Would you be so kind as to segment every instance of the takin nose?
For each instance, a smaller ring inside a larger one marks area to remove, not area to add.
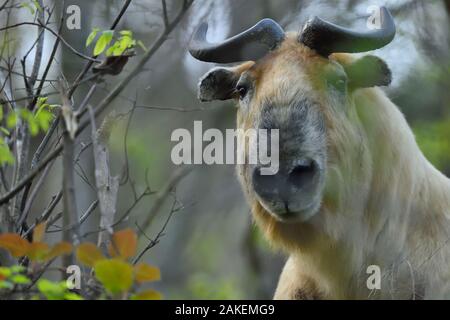
[[[256,167],[253,172],[252,181],[254,189],[257,194],[266,205],[270,207],[271,211],[276,214],[283,214],[300,211],[304,209],[308,202],[308,196],[313,196],[315,190],[318,182],[319,169],[317,163],[311,159],[302,159],[285,168],[281,167],[279,171],[273,175],[262,175],[260,167]]]

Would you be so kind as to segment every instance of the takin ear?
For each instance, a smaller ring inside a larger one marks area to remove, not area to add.
[[[218,67],[214,68],[205,74],[200,80],[198,86],[198,99],[203,102],[217,100],[226,100],[234,98],[236,96],[235,89],[237,83],[242,73],[246,71],[254,65],[254,62],[247,62],[235,67],[226,68],[224,67]]]
[[[349,87],[352,89],[365,88],[377,86],[387,86],[391,83],[392,79],[392,75],[390,70],[386,63],[381,59],[375,56],[367,55],[348,64],[344,65],[345,70],[348,78]]]

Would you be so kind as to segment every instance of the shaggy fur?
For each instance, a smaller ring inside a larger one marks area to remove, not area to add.
[[[244,129],[255,128],[262,123],[262,108],[269,99],[274,107],[285,113],[294,102],[306,98],[314,101],[314,112],[320,115],[325,125],[326,159],[325,181],[321,196],[320,206],[314,216],[305,222],[279,222],[259,201],[253,189],[248,165],[238,166],[239,178],[252,209],[254,219],[271,243],[288,254],[289,258],[281,275],[275,295],[275,299],[359,299],[388,298],[401,299],[450,298],[450,247],[445,246],[449,240],[450,192],[450,181],[429,163],[418,148],[412,132],[400,111],[379,88],[350,89],[343,95],[327,88],[322,76],[327,73],[342,74],[354,59],[348,54],[334,54],[327,60],[296,41],[296,36],[291,34],[278,49],[260,61],[239,69],[239,76],[252,77],[253,89],[249,98],[240,102],[237,118],[237,126]],[[366,283],[368,276],[365,271],[369,265],[378,265],[382,271],[381,290],[368,290]],[[386,74],[376,77],[381,84],[387,84],[387,70],[380,66]]]

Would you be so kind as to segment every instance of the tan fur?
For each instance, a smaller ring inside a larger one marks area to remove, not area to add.
[[[306,223],[283,223],[274,219],[254,197],[250,183],[240,167],[239,174],[256,222],[272,244],[288,253],[290,257],[280,278],[275,298],[280,299],[313,298],[344,299],[385,298],[450,298],[450,249],[445,244],[449,237],[450,197],[450,181],[432,166],[425,158],[417,146],[412,132],[398,108],[377,88],[361,89],[350,94],[349,110],[341,110],[320,94],[322,85],[317,75],[335,65],[297,42],[294,35],[289,35],[280,48],[255,64],[246,64],[240,71],[249,73],[255,80],[256,92],[245,112],[239,110],[237,123],[239,128],[250,129],[259,115],[259,109],[263,100],[270,97],[278,102],[290,101],[300,94],[312,97],[321,102],[320,107],[327,124],[328,154],[327,182],[320,211]],[[374,264],[380,266],[383,276],[380,290],[368,291],[366,267]],[[331,60],[344,64],[352,61],[351,55],[332,55]]]

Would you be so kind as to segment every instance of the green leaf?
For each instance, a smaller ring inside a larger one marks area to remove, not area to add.
[[[89,35],[86,41],[86,47],[88,47],[93,41],[97,35],[100,30],[99,28],[93,28],[93,29]]]
[[[26,2],[22,2],[20,5],[20,7],[25,8],[27,8],[33,16],[35,14],[35,10],[30,4]]]
[[[18,265],[14,265],[10,267],[10,270],[14,273],[21,273],[26,271],[26,268],[24,266]]]
[[[8,114],[6,122],[8,128],[11,129],[15,127],[17,123],[18,119],[16,112],[12,112]]]
[[[10,268],[6,267],[0,267],[0,275],[7,277],[10,277],[12,274],[12,270]]]
[[[10,135],[10,131],[7,129],[3,127],[0,127],[0,131],[6,135],[9,136]]]
[[[43,9],[42,8],[37,0],[32,0],[33,3],[38,11],[42,13]]]
[[[99,55],[104,51],[111,41],[113,37],[113,30],[106,30],[108,31],[103,31],[102,35],[99,38],[96,43],[93,54],[95,55],[93,56],[97,56]]]
[[[39,97],[37,101],[37,107],[39,108],[47,102],[48,98],[49,97]]]
[[[3,110],[3,106],[4,105],[0,104],[0,121],[3,120],[4,113]]]
[[[133,35],[132,31],[128,30],[122,30],[121,29],[120,34],[124,36],[132,37],[132,33]]]
[[[75,293],[69,292],[64,295],[64,300],[83,300],[83,298],[79,295]]]
[[[118,41],[116,42],[111,46],[110,46],[106,52],[106,56],[111,56],[116,55],[115,53],[115,51],[116,53],[119,48],[120,44]]]
[[[14,283],[17,284],[29,284],[31,282],[29,278],[24,275],[18,274],[14,275],[9,279]]]
[[[53,120],[53,114],[45,108],[42,108],[36,113],[35,118],[39,127],[43,132],[47,132],[48,129],[52,120]]]
[[[120,47],[124,50],[128,48],[133,46],[133,39],[129,37],[121,37],[119,41],[120,45]]]
[[[102,260],[97,262],[94,267],[95,273],[96,278],[102,283],[106,290],[113,294],[121,293],[128,291],[131,287],[133,283],[133,268],[130,264],[119,259],[111,259],[107,260]]]
[[[8,146],[4,144],[0,144],[0,164],[13,164],[14,162],[14,157],[10,150],[9,150]]]
[[[67,289],[65,282],[58,283],[52,282],[46,279],[40,279],[37,283],[38,290],[49,300],[59,300],[63,299],[66,293]]]
[[[39,126],[38,122],[33,118],[35,117],[31,117],[27,119],[29,130],[32,136],[36,136],[39,132]]]
[[[14,285],[11,282],[7,281],[0,281],[0,289],[13,289]]]

